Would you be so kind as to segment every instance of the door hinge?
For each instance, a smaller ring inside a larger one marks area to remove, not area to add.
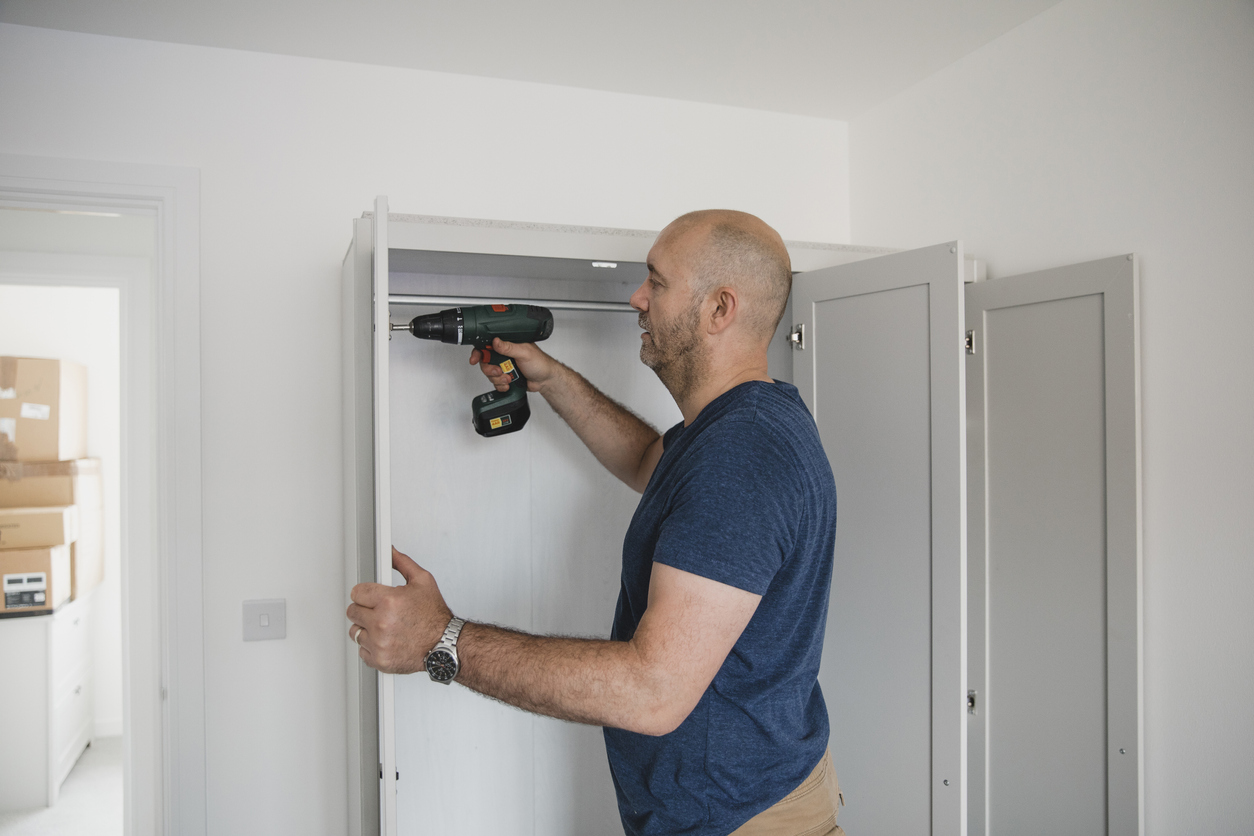
[[[977,715],[977,692],[974,690],[969,690],[967,696],[967,712],[972,715]]]
[[[975,347],[974,330],[967,330],[964,343],[966,352],[969,355],[975,355]]]
[[[381,781],[383,780],[383,776],[382,765],[380,762],[378,766],[379,772],[379,780]]]
[[[803,323],[799,323],[794,325],[788,336],[788,340],[791,346],[795,350],[805,350],[805,328]]]

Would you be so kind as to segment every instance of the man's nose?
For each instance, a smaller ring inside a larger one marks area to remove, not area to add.
[[[648,306],[645,291],[645,283],[642,283],[632,295],[629,300],[629,304],[635,309],[642,312],[647,311]]]

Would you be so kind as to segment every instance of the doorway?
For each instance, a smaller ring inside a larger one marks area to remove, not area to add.
[[[87,702],[66,743],[42,754],[48,768],[31,770],[34,752],[16,759],[9,746],[6,767],[23,770],[27,792],[17,792],[13,780],[0,811],[0,834],[20,834],[34,829],[69,834],[81,832],[123,833],[124,657],[122,642],[122,472],[121,287],[109,280],[119,274],[148,275],[155,244],[154,224],[151,215],[96,212],[88,215],[0,207],[0,356],[63,359],[81,365],[87,373],[87,460],[63,465],[83,471],[79,477],[97,486],[99,502],[93,505],[90,497],[75,496],[81,531],[73,556],[80,579],[67,606],[86,634],[83,651],[86,671],[67,687],[78,690],[74,700]],[[8,688],[10,706],[0,725],[58,727],[67,721],[54,693],[47,694],[52,704],[42,717],[28,716],[17,707],[33,699],[36,684],[25,678]],[[0,642],[12,641],[30,647],[23,636],[57,619],[52,614],[21,621],[0,620]],[[11,480],[14,503],[20,500],[23,480]],[[54,272],[64,284],[50,284]],[[98,560],[100,569],[86,572]]]
[[[117,299],[119,482],[119,616],[122,654],[120,737],[122,772],[122,834],[139,836],[169,832],[206,833],[203,636],[200,559],[199,174],[195,169],[0,154],[0,284],[31,287],[112,289]],[[146,243],[147,255],[125,252],[127,223]],[[117,225],[103,232],[93,224],[111,219]],[[68,224],[83,235],[64,235]]]

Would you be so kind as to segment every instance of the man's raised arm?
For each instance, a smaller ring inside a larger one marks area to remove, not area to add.
[[[658,432],[625,407],[603,394],[577,372],[552,358],[534,344],[517,344],[497,339],[493,346],[496,352],[513,358],[528,381],[528,390],[541,394],[574,431],[602,465],[618,478],[638,492],[643,492],[662,453],[662,440]],[[507,391],[509,378],[495,365],[480,364],[485,374],[498,390]],[[472,364],[479,364],[482,353],[476,348],[469,359]]]

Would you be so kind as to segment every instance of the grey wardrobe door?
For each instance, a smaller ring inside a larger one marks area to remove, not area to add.
[[[958,836],[965,832],[966,663],[965,474],[962,248],[958,242],[870,259],[797,276],[793,286],[793,320],[804,326],[804,347],[794,355],[795,381],[814,416],[836,479],[839,507],[831,598],[820,680],[832,723],[831,751],[847,806],[840,811],[841,824],[850,832],[869,834],[931,833]]]
[[[1137,299],[1136,261],[1130,255],[968,286],[965,311],[974,353],[967,357],[970,497],[969,518],[970,686],[976,693],[976,713],[969,719],[971,834],[1015,833],[1034,821],[1059,832],[1138,834],[1141,820],[1141,625]]]
[[[388,299],[387,198],[377,198],[373,219],[358,219],[342,272],[343,332],[343,388],[345,511],[345,578],[348,589],[361,582],[392,583],[388,405]],[[348,726],[348,825],[351,836],[392,836],[396,831],[393,685],[392,676],[375,672],[360,661],[357,645],[349,639],[346,623]]]

